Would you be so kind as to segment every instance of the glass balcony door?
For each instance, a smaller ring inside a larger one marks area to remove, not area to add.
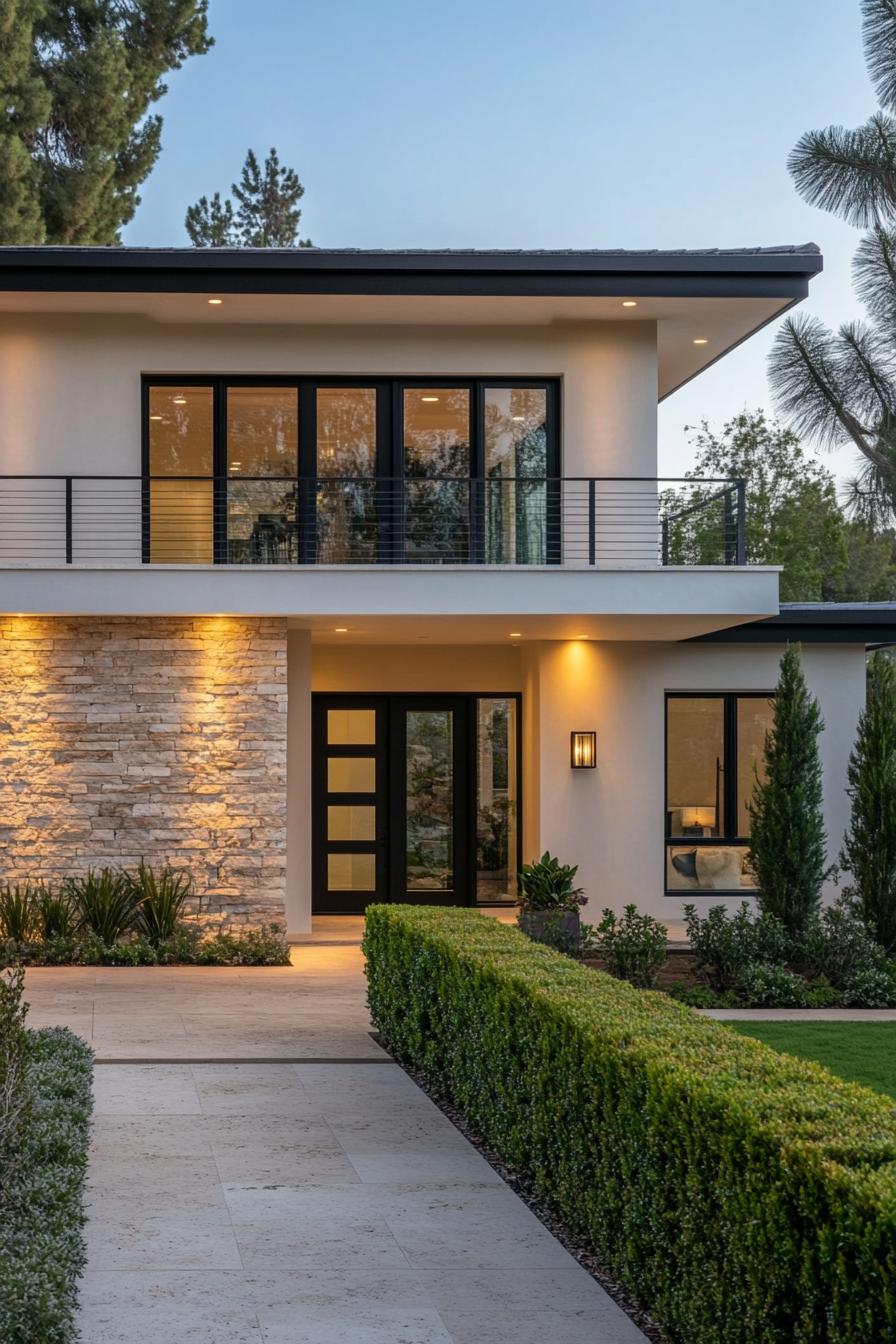
[[[167,376],[144,379],[143,560],[154,563],[283,564],[544,564],[560,560],[557,408],[558,386],[549,380],[258,377],[221,375],[184,381]]]

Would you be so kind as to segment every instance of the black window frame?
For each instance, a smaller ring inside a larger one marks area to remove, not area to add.
[[[227,387],[294,387],[299,395],[297,473],[300,564],[315,564],[316,518],[313,482],[317,480],[317,388],[375,388],[377,396],[376,482],[382,485],[390,480],[404,479],[403,389],[425,387],[468,390],[470,401],[470,481],[484,481],[485,433],[484,417],[485,393],[488,388],[540,388],[545,390],[547,451],[546,479],[548,508],[559,514],[561,457],[560,380],[557,376],[459,375],[333,375],[185,373],[141,374],[142,561],[151,564],[150,527],[150,454],[149,399],[151,387],[211,388],[213,393],[213,563],[228,564],[226,483],[229,478],[227,458]],[[468,564],[484,563],[482,501],[471,490],[471,522]],[[398,561],[396,544],[387,523],[377,541],[377,563],[388,564]],[[549,565],[561,562],[559,528],[549,525],[546,541],[546,558]]]
[[[669,888],[667,852],[670,847],[689,847],[749,846],[751,836],[737,834],[735,829],[740,810],[737,797],[738,765],[737,738],[737,709],[739,701],[752,700],[774,701],[775,690],[724,691],[706,689],[687,691],[666,691],[664,701],[664,798],[663,889],[666,896],[677,898],[707,896],[715,897],[737,895],[745,898],[751,896],[751,888],[701,890],[697,888]],[[669,705],[671,700],[711,699],[723,702],[723,752],[721,810],[726,828],[715,836],[670,836],[669,829],[668,769],[669,765]]]

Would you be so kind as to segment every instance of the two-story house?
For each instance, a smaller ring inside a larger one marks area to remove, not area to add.
[[[593,910],[630,901],[674,921],[684,901],[749,893],[747,801],[761,751],[783,642],[801,638],[807,675],[828,723],[822,742],[829,837],[836,848],[846,819],[845,766],[864,692],[865,643],[888,638],[889,613],[837,608],[779,610],[777,571],[745,564],[743,483],[719,480],[686,490],[657,478],[657,403],[805,296],[822,258],[811,246],[722,252],[408,252],[59,248],[0,248],[0,879],[56,878],[91,865],[168,861],[189,867],[207,909],[238,920],[284,919],[293,934],[309,929],[312,912],[357,912],[374,899],[494,905],[514,901],[518,863],[548,848],[578,867]]]

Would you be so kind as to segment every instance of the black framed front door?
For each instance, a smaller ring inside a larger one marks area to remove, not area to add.
[[[463,695],[317,695],[313,696],[313,908],[316,913],[360,913],[373,901],[468,905],[474,899],[471,856],[475,849],[475,814],[471,743],[475,730],[476,698]]]

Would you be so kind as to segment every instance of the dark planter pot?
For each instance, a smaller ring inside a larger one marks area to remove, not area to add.
[[[535,911],[521,910],[519,916],[519,927],[531,937],[537,940],[543,939],[546,928],[550,927],[551,931],[567,937],[572,941],[579,941],[581,926],[580,914],[576,911]]]

